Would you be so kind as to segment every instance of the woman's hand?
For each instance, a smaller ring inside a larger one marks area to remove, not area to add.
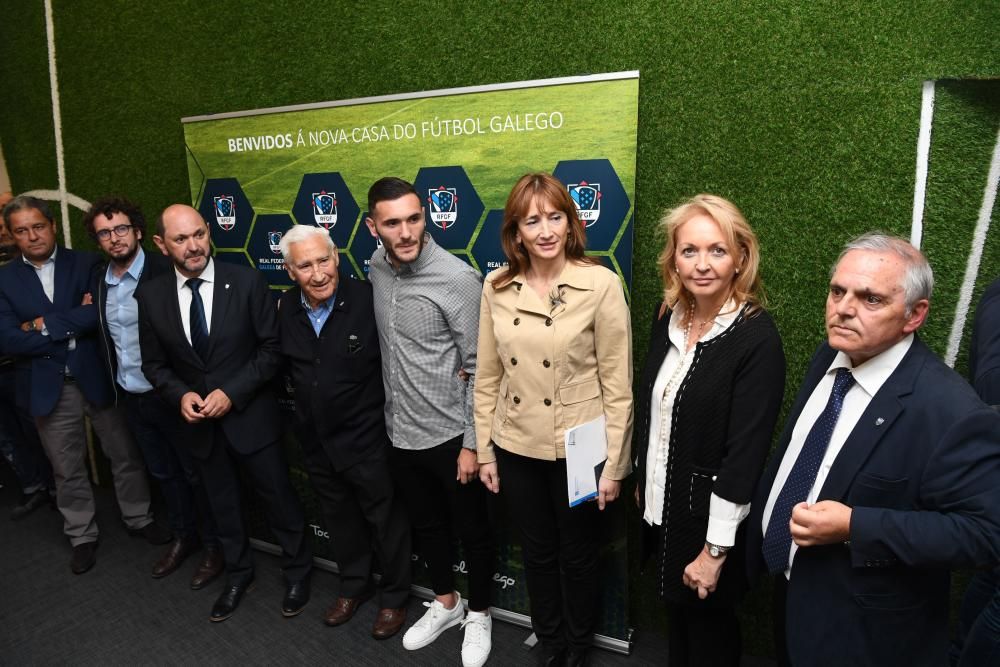
[[[703,547],[697,558],[686,566],[682,577],[684,584],[697,592],[700,599],[706,599],[709,593],[715,592],[722,566],[725,560],[725,555],[715,559],[708,552],[707,547]]]
[[[598,502],[599,510],[604,511],[606,504],[615,500],[619,495],[621,483],[620,481],[606,479],[602,476],[599,481],[598,490]]]
[[[497,462],[480,464],[479,469],[480,480],[488,489],[494,493],[499,493],[500,487]]]

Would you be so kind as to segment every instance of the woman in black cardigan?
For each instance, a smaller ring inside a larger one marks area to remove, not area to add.
[[[745,590],[742,523],[767,456],[784,391],[785,361],[780,337],[772,318],[761,308],[758,241],[736,206],[717,196],[701,194],[668,212],[661,223],[667,240],[659,259],[664,281],[664,299],[654,313],[648,353],[636,402],[636,499],[643,515],[647,550],[656,554],[655,583],[669,610],[671,665],[739,665],[742,642],[735,608]]]

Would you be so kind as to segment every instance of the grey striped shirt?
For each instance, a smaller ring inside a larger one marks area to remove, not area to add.
[[[429,234],[425,234],[425,245],[416,260],[395,270],[382,247],[377,248],[370,261],[369,278],[373,286],[375,313],[379,335],[386,400],[385,413],[386,428],[394,446],[410,450],[429,449],[464,433],[463,446],[475,450],[476,446],[473,416],[473,385],[475,373],[482,277],[475,269],[436,244]],[[459,368],[469,374],[468,382],[459,379]]]

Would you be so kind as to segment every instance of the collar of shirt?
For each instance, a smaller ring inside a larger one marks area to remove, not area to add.
[[[743,304],[737,305],[731,297],[714,319],[713,326],[706,335],[701,338],[699,342],[706,342],[720,334],[731,326],[742,310]],[[684,351],[686,327],[680,326],[685,309],[677,308],[672,311],[668,333],[671,343],[680,350]]]
[[[118,285],[123,280],[126,275],[131,276],[134,281],[138,281],[144,266],[144,252],[140,245],[137,253],[129,267],[125,270],[121,276],[115,276],[113,273],[113,266],[110,262],[106,271],[105,282],[110,286]]]
[[[57,255],[58,249],[58,244],[53,249],[52,253],[47,259],[42,262],[40,266],[35,264],[26,258],[22,254],[22,261],[26,264],[35,269],[38,270],[49,264],[54,264]]]
[[[840,368],[850,369],[856,382],[870,397],[874,396],[900,363],[912,344],[914,337],[911,333],[886,350],[856,367],[853,367],[850,359],[846,353],[839,351],[827,371],[827,375],[834,373]]]
[[[207,283],[214,283],[214,259],[210,257],[209,258],[205,268],[200,275],[196,276]],[[179,272],[175,265],[174,269],[175,271],[176,283],[178,291],[185,287],[188,279]]]

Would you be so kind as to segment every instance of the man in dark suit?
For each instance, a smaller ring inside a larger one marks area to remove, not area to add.
[[[283,550],[283,570],[287,587],[281,609],[284,616],[298,615],[308,601],[311,560],[300,503],[290,483],[280,442],[282,431],[276,398],[269,385],[281,364],[276,309],[263,276],[248,267],[216,263],[211,258],[209,228],[196,209],[180,204],[168,207],[158,219],[154,241],[163,254],[173,259],[174,271],[151,280],[138,291],[142,369],[148,380],[183,418],[182,439],[189,446],[209,498],[225,560],[228,579],[210,614],[213,622],[229,618],[253,583],[254,569],[244,526],[237,465],[241,466],[262,499],[272,533]]]
[[[394,491],[388,462],[389,442],[384,423],[384,401],[379,344],[374,317],[372,290],[370,284],[338,275],[338,253],[326,229],[298,224],[282,237],[280,245],[288,273],[298,286],[284,293],[278,303],[282,350],[288,360],[295,388],[296,430],[312,482],[323,510],[339,570],[341,584],[338,598],[325,614],[325,623],[334,627],[350,620],[360,604],[372,594],[372,553],[377,554],[382,570],[379,592],[379,611],[372,634],[378,640],[395,635],[405,620],[410,581],[410,528]]]
[[[224,563],[206,495],[198,480],[190,454],[179,439],[179,414],[164,401],[142,374],[139,341],[138,306],[133,295],[137,289],[156,276],[172,273],[170,260],[158,253],[146,254],[142,247],[146,221],[140,208],[126,199],[110,197],[96,200],[83,218],[84,227],[108,257],[108,263],[98,265],[94,276],[92,293],[95,297],[100,325],[101,350],[118,405],[123,407],[129,428],[150,473],[158,481],[166,506],[168,519],[174,538],[165,554],[153,565],[152,576],[160,579],[179,568],[186,558],[200,547],[196,516],[200,513],[205,531],[205,556],[191,581],[192,589],[200,589],[221,573]]]
[[[18,196],[3,208],[4,221],[22,256],[0,269],[0,351],[14,357],[18,404],[32,415],[55,477],[57,505],[64,518],[64,531],[73,547],[71,570],[78,575],[94,566],[98,535],[93,494],[86,466],[87,443],[84,416],[89,416],[111,465],[118,504],[128,530],[157,545],[169,541],[169,533],[151,519],[149,489],[140,454],[128,432],[122,412],[114,405],[111,385],[101,361],[96,334],[99,318],[90,293],[90,276],[98,257],[57,246],[55,222],[46,203],[31,196]]]
[[[994,563],[1000,554],[1000,416],[981,402],[965,381],[940,361],[915,335],[927,316],[934,277],[924,256],[904,239],[869,233],[847,244],[832,273],[826,308],[827,340],[815,354],[789,418],[778,449],[762,479],[748,522],[748,563],[752,574],[765,567],[776,576],[775,619],[779,663],[797,665],[946,665],[950,568]]]

